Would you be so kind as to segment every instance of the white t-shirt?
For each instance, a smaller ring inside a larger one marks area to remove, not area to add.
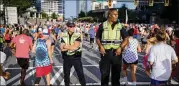
[[[172,67],[172,60],[176,60],[177,58],[176,54],[173,48],[170,46],[164,43],[158,43],[152,47],[149,53],[149,57],[148,60],[149,62],[153,62],[151,73],[150,77],[155,80],[164,81],[168,80],[171,75]]]
[[[0,86],[5,86],[6,84],[6,80],[2,77],[4,76],[0,76]]]
[[[0,57],[1,55],[0,60],[0,65],[1,65],[5,62],[6,58],[6,54],[4,52],[0,51]],[[4,78],[2,77],[4,76],[0,76],[0,85],[3,85],[1,86],[6,85],[6,82]],[[4,68],[3,69],[4,71]]]
[[[0,60],[0,64],[3,64],[6,59],[6,54],[4,52],[0,51],[0,57],[1,55]]]

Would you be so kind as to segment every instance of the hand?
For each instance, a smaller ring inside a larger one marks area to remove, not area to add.
[[[15,49],[11,49],[12,54],[15,55],[16,51]]]
[[[9,79],[10,77],[10,73],[9,72],[5,72],[5,76],[4,77],[5,79]]]
[[[106,53],[104,48],[102,47],[100,47],[100,53],[104,56]]]
[[[71,46],[67,45],[63,45],[65,46],[62,48],[67,49]]]
[[[50,59],[50,63],[53,64],[53,59]]]
[[[115,52],[116,56],[119,56],[121,53],[121,48],[118,48]]]

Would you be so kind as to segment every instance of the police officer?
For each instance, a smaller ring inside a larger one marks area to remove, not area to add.
[[[81,59],[81,34],[79,33],[74,33],[75,26],[74,22],[70,21],[66,23],[67,27],[67,32],[62,33],[61,43],[60,47],[62,52],[62,56],[64,60],[63,66],[64,74],[64,78],[65,86],[69,86],[70,80],[70,71],[72,67],[73,65],[77,73],[79,80],[79,81],[82,86],[86,86],[86,82],[85,81],[83,69]]]
[[[99,47],[99,48],[101,55],[101,60],[99,64],[101,75],[101,86],[108,86],[110,71],[111,68],[112,81],[111,82],[112,86],[120,86],[120,81],[119,83],[121,68],[122,59],[121,54],[121,50],[120,46],[121,40],[120,30],[122,29],[122,25],[117,21],[118,17],[118,13],[117,9],[113,8],[112,8],[108,10],[108,16],[107,21],[104,22],[100,25],[96,35],[96,41]]]

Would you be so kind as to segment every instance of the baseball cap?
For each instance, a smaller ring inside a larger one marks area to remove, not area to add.
[[[42,33],[44,34],[42,35],[49,35],[48,29],[43,29]]]
[[[75,24],[73,21],[68,21],[66,24],[68,27],[73,26],[74,28]]]
[[[42,32],[42,28],[39,28],[38,31],[41,32]]]

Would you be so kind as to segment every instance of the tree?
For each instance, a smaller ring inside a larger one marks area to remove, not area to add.
[[[93,12],[92,11],[91,9],[87,14],[88,17],[94,17],[95,16]]]
[[[179,3],[179,1],[177,0],[170,0],[171,5],[166,7],[164,7],[164,9],[160,16],[162,18],[168,19],[170,22],[168,23],[171,23],[173,21],[179,22],[179,17],[178,19],[179,15],[178,12],[179,14],[178,10],[179,11],[178,7]]]
[[[127,9],[128,17],[128,21],[132,20],[136,20],[137,14],[136,16],[136,12],[128,9],[124,3],[121,8],[118,9],[118,13],[119,17],[117,17],[121,20],[119,21],[125,22],[126,16],[126,11]]]
[[[52,13],[51,18],[53,19],[57,19],[58,17],[59,16],[55,13]]]
[[[21,15],[27,11],[25,10],[33,5],[33,0],[3,0],[4,5],[7,6],[17,7],[18,16],[19,15]]]
[[[42,13],[42,18],[47,18],[48,16],[43,10],[42,12],[41,15]]]
[[[86,16],[85,12],[81,11],[80,12],[78,15],[79,18],[83,17],[87,17]]]
[[[128,9],[124,3],[121,8],[118,9],[118,13],[119,17],[118,17],[121,21],[125,21],[126,15],[126,9]]]

